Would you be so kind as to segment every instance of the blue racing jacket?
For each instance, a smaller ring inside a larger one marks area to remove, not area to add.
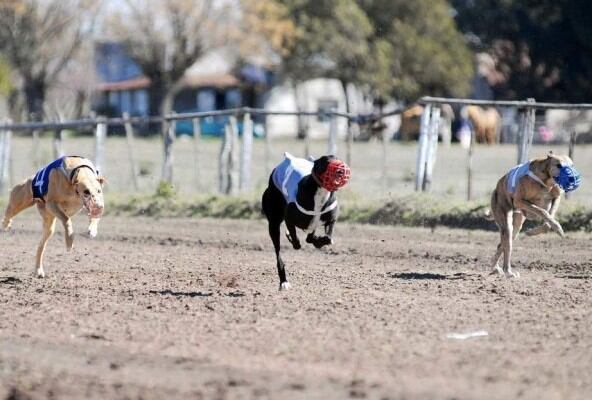
[[[49,181],[50,172],[55,169],[63,167],[63,162],[65,157],[61,157],[38,171],[34,176],[32,181],[32,185],[33,197],[36,199],[42,199],[46,195],[48,191]]]
[[[296,197],[299,183],[304,176],[311,174],[313,166],[313,162],[305,159],[296,157],[286,152],[284,160],[275,168],[272,174],[272,179],[274,184],[282,193],[287,203],[296,202]]]

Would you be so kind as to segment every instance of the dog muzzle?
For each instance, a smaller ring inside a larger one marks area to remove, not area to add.
[[[558,176],[554,177],[554,179],[559,186],[566,192],[572,191],[576,189],[580,186],[581,182],[581,178],[580,173],[573,167],[567,166],[563,166],[560,168],[560,172]]]
[[[87,200],[83,199],[83,204],[85,208],[88,212],[89,217],[93,218],[97,218],[101,217],[104,209],[104,205],[101,198],[101,201],[97,201],[91,198]]]
[[[331,160],[325,172],[319,176],[319,180],[322,187],[328,191],[333,192],[345,186],[349,181],[351,173],[350,169],[343,161],[339,160]]]

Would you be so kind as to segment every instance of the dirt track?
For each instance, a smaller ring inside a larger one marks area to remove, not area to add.
[[[515,265],[523,276],[517,281],[488,276],[485,267],[496,245],[494,233],[344,225],[337,225],[336,246],[325,252],[308,247],[298,252],[285,247],[284,254],[293,290],[279,294],[274,258],[263,221],[157,220],[106,217],[96,240],[77,236],[74,253],[65,253],[61,229],[51,242],[46,259],[46,280],[32,278],[34,250],[40,225],[32,212],[16,220],[13,233],[1,234],[0,291],[0,398],[205,398],[332,399],[355,398],[390,399],[467,399],[472,398],[585,399],[592,393],[592,274],[588,235],[572,234],[562,241],[550,235],[517,243]],[[486,330],[490,336],[461,340],[447,339],[447,333]],[[76,231],[83,232],[82,219],[75,222]]]

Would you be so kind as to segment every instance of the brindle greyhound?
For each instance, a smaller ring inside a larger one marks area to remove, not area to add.
[[[262,197],[262,210],[268,221],[269,234],[274,245],[281,290],[291,287],[286,277],[285,266],[280,254],[280,226],[285,220],[287,231],[286,236],[292,245],[294,249],[301,249],[301,244],[295,228],[299,228],[307,232],[306,242],[320,248],[333,243],[332,237],[334,226],[339,213],[339,206],[334,192],[348,183],[350,172],[349,167],[333,156],[323,156],[312,162],[286,153],[284,161],[274,169],[269,179],[269,184]],[[325,235],[316,235],[316,229],[322,225]]]

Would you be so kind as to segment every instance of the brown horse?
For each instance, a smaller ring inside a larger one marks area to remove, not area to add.
[[[491,107],[483,108],[478,106],[470,105],[464,108],[461,112],[461,115],[471,121],[474,130],[477,143],[482,143],[493,144],[497,143],[501,124],[501,116],[495,108]]]

